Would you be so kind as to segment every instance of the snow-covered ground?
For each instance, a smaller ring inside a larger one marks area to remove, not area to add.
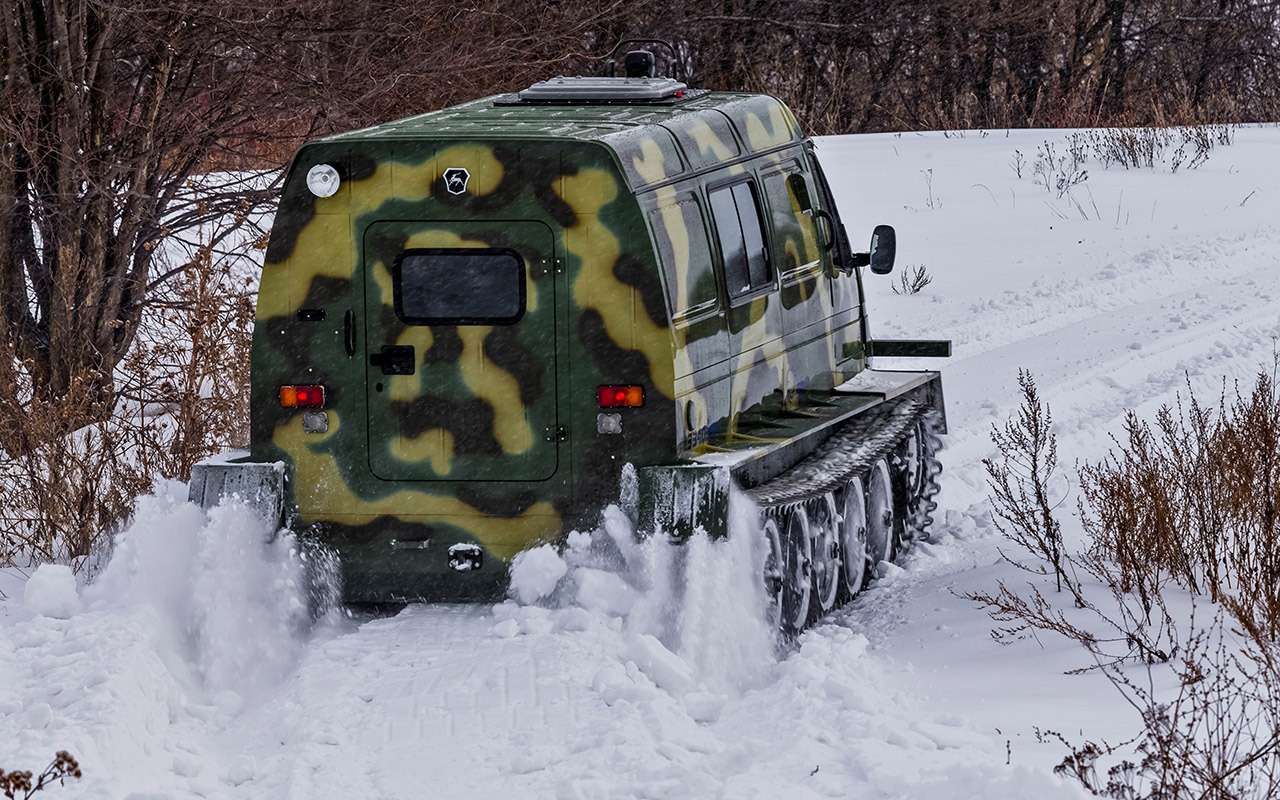
[[[285,539],[264,551],[246,514],[231,507],[206,516],[167,493],[144,502],[133,529],[98,582],[71,597],[63,575],[47,574],[29,592],[10,574],[0,606],[0,768],[39,768],[60,748],[80,758],[85,779],[59,792],[68,797],[496,798],[765,797],[1080,797],[1083,793],[1051,775],[1062,746],[1037,740],[1036,728],[1117,741],[1136,730],[1136,721],[1100,676],[1063,674],[1084,660],[1072,646],[1044,637],[1001,646],[988,637],[989,620],[959,595],[1021,578],[999,559],[987,509],[981,459],[990,454],[989,427],[1013,410],[1018,367],[1033,369],[1057,422],[1063,465],[1102,456],[1127,407],[1149,413],[1187,386],[1216,395],[1223,383],[1271,367],[1280,321],[1280,129],[1245,128],[1195,171],[1087,166],[1089,179],[1061,198],[1033,182],[1031,163],[1040,142],[1067,134],[1042,131],[840,137],[819,142],[852,236],[860,240],[878,222],[898,227],[900,268],[924,263],[935,279],[919,296],[894,295],[888,278],[867,275],[874,331],[882,336],[952,337],[956,356],[943,365],[950,427],[937,543],[919,546],[902,566],[787,652],[776,654],[762,628],[760,590],[751,577],[760,557],[748,536],[674,551],[654,542],[635,546],[617,515],[595,534],[578,536],[564,560],[544,551],[523,564],[524,602],[556,586],[546,605],[415,606],[392,618],[353,621],[333,614],[309,631],[301,620],[306,593],[299,556]],[[1016,176],[1015,150],[1028,162]]]

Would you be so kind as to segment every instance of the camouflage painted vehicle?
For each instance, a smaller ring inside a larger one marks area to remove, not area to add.
[[[937,373],[870,371],[873,355],[943,355],[947,343],[868,341],[859,266],[885,272],[892,266],[892,229],[880,227],[871,253],[853,253],[813,149],[787,107],[769,96],[696,90],[668,78],[559,78],[517,92],[307,143],[289,169],[263,268],[254,340],[251,455],[242,463],[204,465],[193,479],[192,498],[209,505],[231,490],[255,496],[267,514],[318,537],[340,554],[348,601],[473,600],[502,594],[511,557],[526,547],[594,522],[605,503],[617,501],[624,465],[635,465],[638,499],[628,506],[645,530],[724,532],[728,486],[736,480],[766,509],[771,581],[792,628],[861,587],[872,564],[923,529],[934,484],[930,419],[941,420],[942,398]],[[879,521],[852,530],[867,501]]]

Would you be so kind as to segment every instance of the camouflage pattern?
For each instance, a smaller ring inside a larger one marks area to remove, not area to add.
[[[787,175],[802,175],[815,206],[822,204],[805,143],[789,110],[771,97],[710,92],[694,99],[653,106],[511,106],[488,99],[308,144],[292,163],[265,259],[254,338],[252,460],[288,463],[295,521],[340,551],[349,601],[473,599],[501,592],[511,556],[531,544],[593,522],[603,504],[616,500],[622,465],[674,464],[693,455],[768,442],[767,416],[795,405],[802,389],[828,389],[864,366],[858,278],[834,272],[813,217],[803,211]],[[525,263],[525,316],[511,325],[406,325],[394,312],[391,268],[403,250],[421,248],[509,248]],[[726,300],[706,189],[749,174],[757,183],[775,278],[773,288],[732,307]],[[643,408],[622,409],[622,434],[597,434],[597,386],[642,383],[647,395]],[[325,384],[327,431],[307,431],[302,411],[279,407],[278,385]],[[386,346],[413,346],[413,374],[385,375],[369,358]],[[333,197],[317,198],[305,186],[307,171],[316,164],[334,165],[343,180]],[[460,574],[447,568],[447,549],[460,543],[480,545],[485,555],[480,571]],[[443,173],[460,167],[470,174],[465,194],[447,192]],[[351,314],[355,355],[348,354],[344,319]]]

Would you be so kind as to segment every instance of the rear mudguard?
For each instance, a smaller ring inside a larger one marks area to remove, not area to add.
[[[636,512],[636,529],[642,536],[660,532],[682,541],[699,532],[716,539],[728,534],[728,511],[731,476],[728,466],[693,464],[645,467],[637,470],[639,500]]]
[[[235,496],[259,513],[270,526],[277,528],[284,524],[288,470],[284,462],[264,463],[212,459],[193,466],[189,489],[189,501],[207,510],[217,505],[226,497]]]

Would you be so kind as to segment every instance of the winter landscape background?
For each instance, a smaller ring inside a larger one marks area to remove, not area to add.
[[[989,429],[1017,411],[1019,368],[1031,370],[1054,417],[1062,466],[1052,482],[1069,548],[1084,546],[1075,508],[1077,464],[1105,457],[1130,408],[1147,417],[1191,391],[1209,399],[1274,369],[1280,331],[1280,129],[1246,124],[1190,167],[1169,148],[1148,168],[1084,161],[1060,188],[1052,155],[1070,152],[1073,130],[958,131],[823,137],[818,148],[851,234],[857,240],[880,222],[897,226],[900,271],[923,264],[934,281],[917,295],[891,291],[897,276],[866,276],[872,329],[879,336],[953,338],[954,358],[941,362],[949,420],[940,510],[933,534],[859,598],[779,653],[766,629],[750,515],[740,509],[728,542],[693,542],[689,583],[672,584],[669,549],[658,542],[635,543],[621,515],[604,510],[601,530],[574,535],[566,552],[531,555],[516,571],[517,598],[496,607],[414,606],[391,618],[353,618],[336,611],[313,627],[299,624],[306,600],[301,555],[286,538],[266,547],[248,511],[230,506],[206,513],[184,503],[184,486],[168,482],[143,499],[108,563],[90,586],[49,568],[0,572],[0,766],[38,768],[61,748],[79,758],[85,778],[49,790],[68,797],[849,797],[1084,797],[1077,783],[1052,772],[1069,750],[1056,736],[1121,744],[1141,730],[1141,720],[1100,673],[1065,674],[1092,662],[1078,645],[1046,633],[993,641],[993,621],[965,595],[1031,582],[1053,595],[1052,580],[1020,572],[1000,557],[1009,545],[994,529],[983,460],[994,455]],[[1172,690],[1159,666],[1151,672],[1158,693]],[[1179,594],[1176,613],[1188,620],[1192,603]],[[1147,668],[1132,664],[1129,675],[1147,681]]]

